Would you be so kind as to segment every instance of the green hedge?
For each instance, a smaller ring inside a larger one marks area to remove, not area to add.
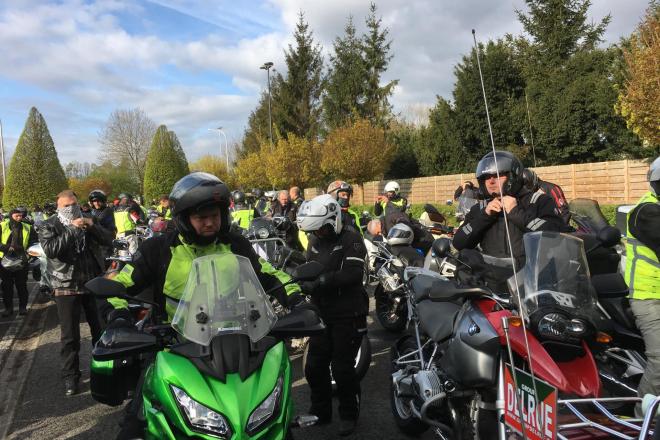
[[[457,224],[455,214],[456,205],[437,204],[433,204],[447,219],[448,224],[455,227]],[[616,217],[616,209],[618,205],[599,205],[602,211],[604,216],[610,225],[616,225],[615,215]],[[425,204],[413,204],[411,208],[412,218],[419,218],[424,211],[423,206]],[[374,213],[374,204],[370,205],[353,205],[353,208],[359,212],[368,211],[373,217]]]

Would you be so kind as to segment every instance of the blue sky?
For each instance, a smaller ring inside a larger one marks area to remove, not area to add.
[[[113,109],[140,107],[158,124],[163,123],[176,132],[190,161],[220,148],[218,135],[207,130],[222,124],[230,142],[240,140],[249,115],[266,83],[265,72],[258,67],[266,61],[274,61],[276,69],[284,71],[284,50],[290,42],[298,13],[302,10],[327,58],[349,15],[353,16],[360,32],[370,1],[356,0],[285,0],[241,1],[163,0],[159,1],[81,0],[42,1],[10,0],[0,4],[0,45],[3,49],[3,60],[0,64],[0,110],[6,151],[13,151],[31,106],[36,106],[46,118],[61,161],[97,162],[99,155],[98,135]],[[384,0],[376,2],[384,23],[390,30],[394,58],[384,80],[400,79],[392,100],[396,111],[408,119],[418,119],[423,110],[434,103],[436,94],[450,98],[453,81],[453,66],[472,45],[470,29],[476,28],[480,41],[522,31],[514,11],[525,6],[522,0]],[[594,0],[590,18],[597,21],[610,12],[613,19],[605,36],[607,44],[631,33],[645,12],[647,0]]]

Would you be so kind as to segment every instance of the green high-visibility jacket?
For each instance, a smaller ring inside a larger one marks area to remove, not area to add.
[[[290,280],[289,275],[275,269],[267,262],[258,257],[248,240],[239,234],[228,233],[226,239],[204,246],[186,243],[184,239],[173,231],[147,240],[139,247],[139,256],[131,263],[126,265],[114,279],[126,286],[128,294],[136,295],[151,285],[155,301],[163,306],[168,322],[172,319],[184,290],[194,259],[203,256],[229,252],[249,258],[262,286],[266,291]],[[278,289],[272,295],[285,305],[290,296],[300,292],[298,284],[289,284],[286,288]],[[107,317],[112,310],[119,308],[127,308],[127,303],[124,299],[112,298],[101,304],[101,312]]]
[[[630,227],[631,215],[634,209],[628,213],[627,221],[628,225],[626,236],[626,261],[625,280],[629,287],[630,297],[633,299],[660,299],[660,263],[655,252],[640,241],[630,232]],[[638,201],[637,206],[644,203],[660,203],[657,195],[652,192],[648,192]],[[660,218],[657,223],[660,225]]]
[[[1,234],[1,239],[2,244],[7,245],[11,232],[9,223],[9,219],[0,222]],[[29,242],[30,234],[30,230],[31,226],[25,222],[21,222],[22,230],[22,245],[24,250],[27,251]],[[0,251],[0,258],[4,257],[4,252]]]

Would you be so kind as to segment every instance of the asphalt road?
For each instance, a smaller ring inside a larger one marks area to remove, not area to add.
[[[59,376],[59,330],[55,304],[38,299],[25,324],[17,334],[11,350],[4,350],[4,354],[10,353],[0,366],[0,378],[5,378],[9,388],[4,390],[0,381],[0,402],[5,402],[4,407],[0,407],[0,438],[17,439],[87,439],[91,440],[114,439],[118,429],[118,424],[123,407],[113,408],[96,403],[92,398],[89,389],[89,361],[91,342],[87,325],[81,324],[82,341],[81,359],[82,380],[80,394],[68,398],[64,396],[64,389]],[[374,440],[400,439],[405,437],[397,429],[390,412],[389,393],[389,347],[398,337],[385,331],[370,318],[369,335],[372,344],[373,360],[367,375],[362,383],[362,408],[358,429],[351,439]],[[294,370],[293,395],[297,410],[304,413],[309,405],[309,390],[302,372],[300,355],[292,356]],[[337,438],[338,422],[328,426],[294,430],[296,439],[324,440]],[[429,430],[421,439],[431,439],[435,436]]]

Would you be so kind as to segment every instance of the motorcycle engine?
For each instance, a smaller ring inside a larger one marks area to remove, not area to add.
[[[413,375],[414,386],[419,397],[420,397],[425,401],[434,397],[444,391],[444,389],[436,372],[428,370],[421,370]]]

